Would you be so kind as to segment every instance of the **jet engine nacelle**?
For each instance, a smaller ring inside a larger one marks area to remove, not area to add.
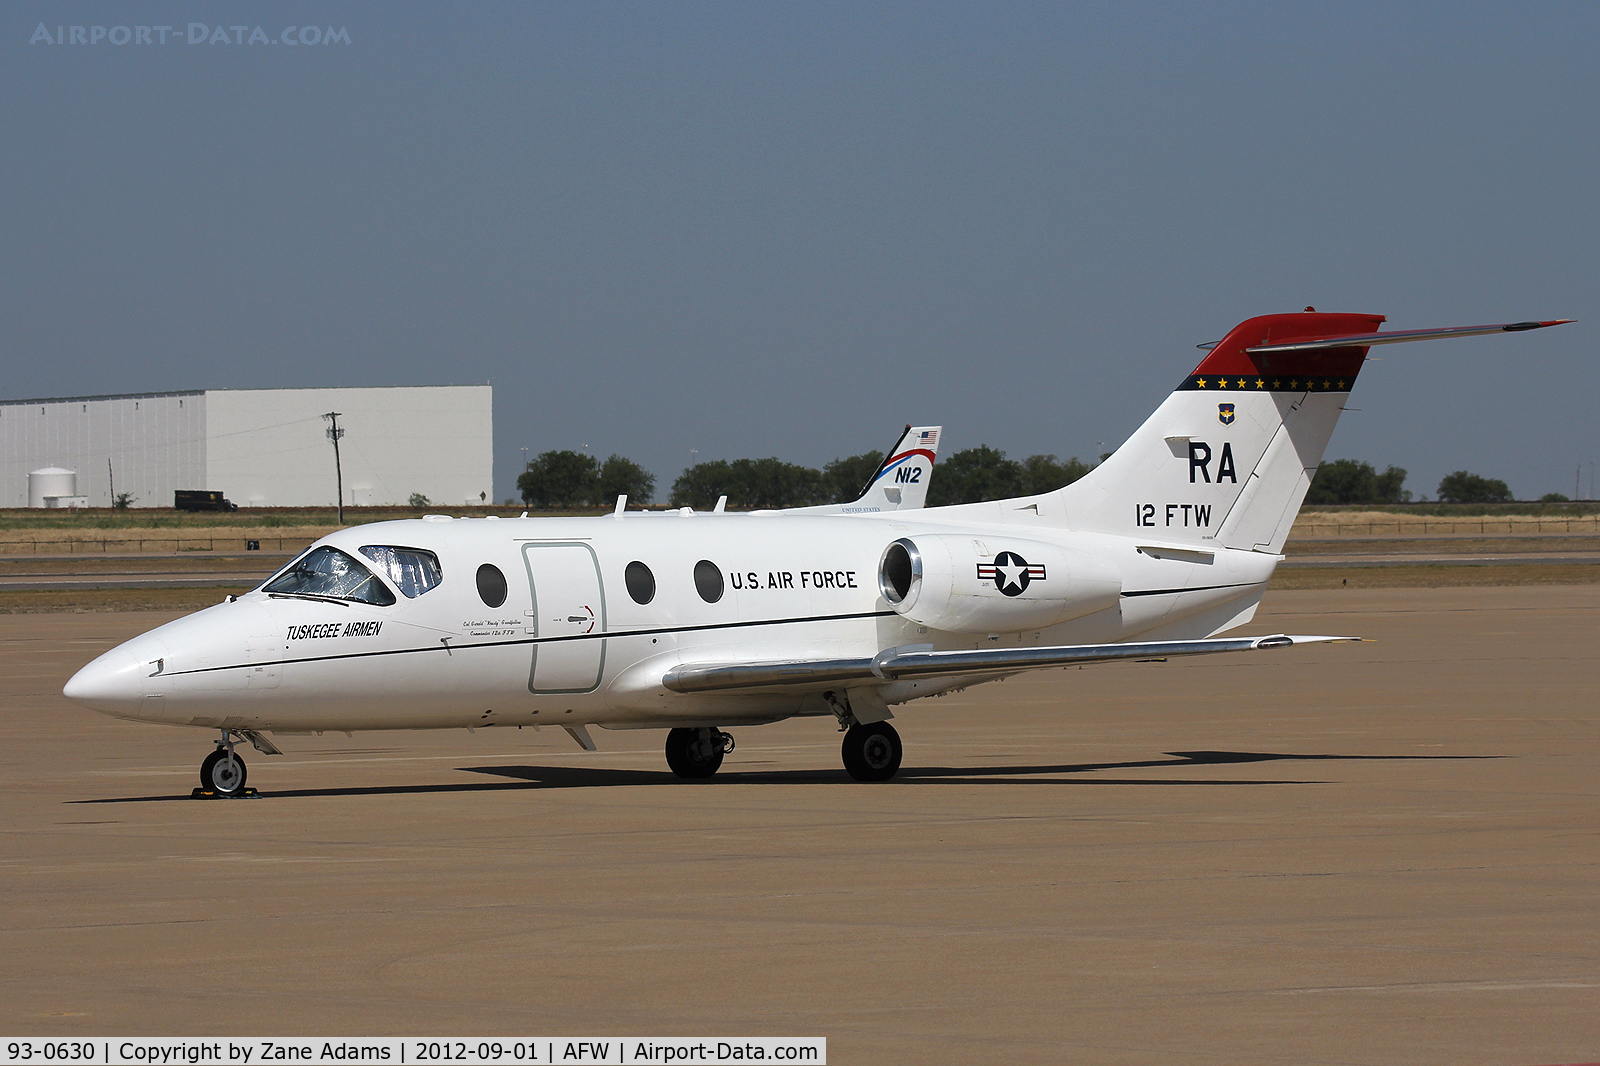
[[[953,534],[932,534],[903,538],[890,543],[879,560],[878,577],[880,590],[893,609],[906,618],[931,629],[956,632],[993,633],[1040,629],[1116,605],[1121,592],[1121,574],[1098,557],[1057,545],[1000,535],[989,537]]]

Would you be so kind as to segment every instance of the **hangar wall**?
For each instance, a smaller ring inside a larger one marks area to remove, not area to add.
[[[190,391],[0,402],[0,507],[27,507],[28,503],[27,473],[53,465],[77,471],[77,494],[88,497],[89,506],[108,507],[112,502],[107,460],[111,459],[117,493],[130,493],[137,498],[136,506],[172,506],[174,489],[199,487],[205,476],[205,392]]]
[[[337,410],[346,433],[340,444],[346,505],[404,504],[416,492],[441,505],[478,504],[479,493],[492,494],[492,389],[486,386],[319,389],[217,390],[206,392],[207,444],[204,488],[219,489],[240,506],[333,505],[336,496],[334,458],[322,413]]]
[[[113,470],[116,492],[133,494],[135,507],[172,506],[175,489],[218,489],[240,506],[321,506],[335,503],[334,461],[323,412],[339,410],[346,505],[404,504],[413,492],[446,506],[479,502],[479,493],[492,493],[492,388],[484,385],[329,389],[217,390],[0,401],[0,507],[28,506],[27,473],[56,465],[77,471],[77,490],[94,507],[111,506]]]

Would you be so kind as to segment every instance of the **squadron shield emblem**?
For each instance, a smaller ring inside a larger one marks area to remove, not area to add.
[[[1235,419],[1235,405],[1231,403],[1218,403],[1218,417],[1220,422],[1225,425],[1229,425],[1233,423]]]

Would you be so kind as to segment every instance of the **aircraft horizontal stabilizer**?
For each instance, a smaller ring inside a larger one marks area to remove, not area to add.
[[[1503,332],[1521,332],[1569,323],[1573,320],[1548,320],[1419,330],[1376,332],[1323,338],[1282,344],[1253,346],[1245,349],[1249,354],[1260,354],[1346,347],[1368,347],[1378,345],[1415,341],[1484,335]]]
[[[853,682],[890,681],[969,675],[997,675],[1024,670],[1117,661],[1163,659],[1182,656],[1287,647],[1312,643],[1360,641],[1360,637],[1275,634],[1261,637],[936,651],[929,645],[913,645],[888,649],[871,658],[773,661],[762,663],[686,664],[666,673],[662,685],[675,692],[690,693],[801,686],[816,689]]]

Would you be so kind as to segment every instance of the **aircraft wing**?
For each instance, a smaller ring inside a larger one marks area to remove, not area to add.
[[[888,649],[871,658],[854,658],[732,663],[700,663],[679,665],[664,676],[663,685],[674,692],[690,693],[797,687],[821,690],[828,686],[969,675],[998,675],[1035,669],[1127,660],[1155,660],[1183,656],[1289,647],[1302,644],[1359,641],[1360,637],[1275,634],[1261,637],[941,651],[932,651],[932,645],[912,645]]]

